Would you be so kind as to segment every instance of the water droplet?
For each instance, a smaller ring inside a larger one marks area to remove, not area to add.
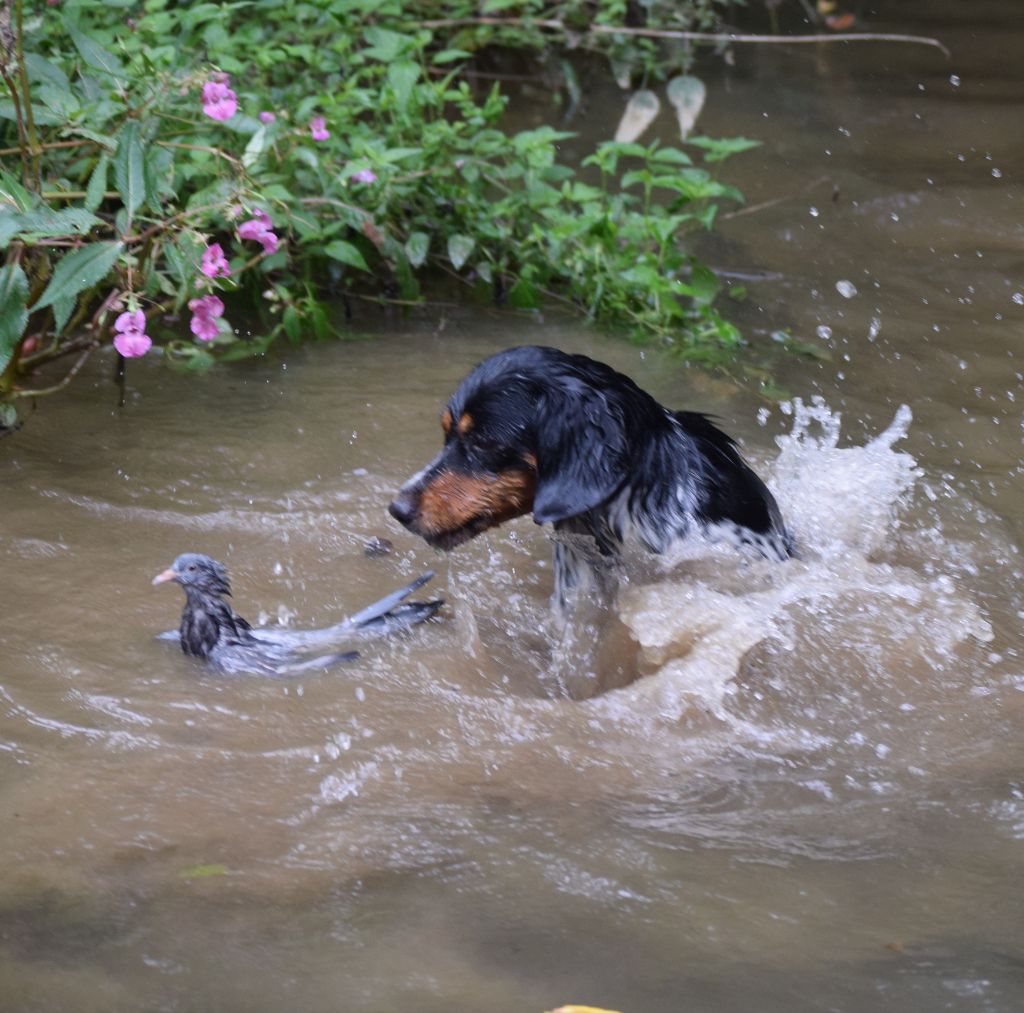
[[[953,88],[958,87],[961,85],[961,80],[959,76],[955,74],[951,74],[949,78],[949,82]]]
[[[811,206],[809,210],[809,214],[813,217],[818,217],[820,213],[817,207]]]
[[[844,279],[836,282],[836,288],[840,295],[847,299],[850,299],[857,295],[857,287],[851,282]]]
[[[816,335],[823,340],[828,340],[832,335],[832,329],[826,325],[819,325],[816,329]]]
[[[991,171],[991,175],[995,178],[1002,178],[1003,172],[999,169],[994,167]]]
[[[1018,305],[1024,305],[1024,293],[1019,292],[1015,292],[1012,297],[1013,302]]]

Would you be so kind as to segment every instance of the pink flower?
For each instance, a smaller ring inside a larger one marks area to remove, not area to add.
[[[329,138],[330,134],[326,127],[326,122],[324,117],[315,117],[310,123],[310,129],[312,137],[315,141],[322,141]]]
[[[252,240],[260,242],[266,254],[271,254],[277,251],[279,243],[279,238],[272,230],[272,222],[269,216],[263,210],[256,210],[254,218],[242,223],[238,229],[238,237],[243,240]]]
[[[237,97],[234,91],[227,85],[227,75],[219,75],[205,83],[202,90],[203,112],[209,117],[219,121],[230,119],[236,113],[238,106]]]
[[[275,122],[277,117],[275,113],[271,111],[261,111],[258,115],[259,120],[265,124],[269,124]]]
[[[115,349],[125,358],[141,357],[152,347],[152,339],[144,333],[146,322],[145,313],[141,310],[122,312],[115,321],[114,326],[116,333],[114,340]]]
[[[377,181],[378,177],[371,169],[363,169],[354,173],[350,178],[356,182],[369,184]]]
[[[245,240],[250,239],[258,241],[261,235],[272,228],[272,222],[269,216],[265,211],[257,210],[254,217],[241,224],[238,229],[238,234],[239,238]]]
[[[140,357],[146,354],[152,345],[152,339],[147,335],[136,330],[117,334],[114,340],[114,345],[116,349],[123,357],[128,358]]]
[[[141,310],[137,310],[133,312],[123,312],[115,319],[114,330],[123,333],[134,331],[141,332],[145,331],[146,321],[145,313]]]
[[[210,341],[217,337],[220,331],[217,319],[223,315],[225,305],[216,295],[207,295],[191,300],[188,305],[193,315],[190,325],[191,332],[201,341]]]
[[[230,267],[220,244],[215,244],[208,245],[202,256],[200,270],[204,276],[211,278],[222,276],[226,277],[231,275]]]

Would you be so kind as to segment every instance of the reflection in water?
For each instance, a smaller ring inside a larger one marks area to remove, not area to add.
[[[378,341],[319,347],[189,380],[141,363],[129,376],[134,399],[120,415],[85,380],[0,448],[0,773],[0,1006],[6,1009],[489,1010],[525,1013],[576,1000],[637,1013],[800,1009],[1009,1010],[1021,1007],[1020,906],[1014,887],[1024,835],[1019,487],[1021,385],[1007,284],[1017,254],[1004,191],[980,184],[924,126],[908,141],[905,123],[917,112],[953,117],[972,132],[1017,130],[1016,118],[965,71],[955,101],[861,52],[845,71],[846,94],[826,90],[804,57],[745,56],[736,77],[709,87],[709,133],[755,133],[765,111],[775,136],[746,182],[781,190],[826,162],[855,202],[798,218],[792,206],[734,221],[720,257],[783,274],[783,284],[751,289],[748,334],[787,324],[803,339],[828,326],[831,361],[785,365],[783,381],[806,398],[756,424],[751,395],[572,326],[478,312],[379,326]],[[400,482],[436,449],[441,402],[473,364],[499,348],[534,339],[611,362],[668,405],[716,412],[775,490],[800,543],[801,558],[781,565],[744,561],[725,548],[631,561],[615,603],[590,602],[563,636],[550,622],[550,544],[526,519],[439,557],[388,519],[384,508]],[[432,567],[451,607],[444,623],[370,648],[353,668],[290,683],[212,678],[150,635],[175,623],[177,605],[147,587],[152,572],[189,547],[223,560],[237,577],[240,613],[295,627],[323,625]],[[392,554],[369,558],[363,548],[374,535],[394,542]]]

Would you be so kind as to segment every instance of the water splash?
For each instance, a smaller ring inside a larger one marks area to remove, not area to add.
[[[619,615],[640,647],[641,661],[653,674],[594,702],[593,706],[637,711],[675,721],[694,706],[734,723],[726,705],[748,652],[766,640],[792,642],[794,632],[837,620],[852,615],[887,648],[879,671],[912,655],[921,665],[938,665],[969,637],[987,642],[993,634],[979,607],[945,574],[928,577],[885,561],[883,552],[921,473],[912,455],[894,448],[907,434],[912,417],[909,407],[901,405],[889,427],[862,446],[840,447],[841,418],[818,397],[808,405],[797,399],[787,410],[793,414],[793,429],[777,441],[781,450],[767,477],[796,538],[798,557],[784,564],[743,561],[724,551],[686,562],[685,576],[624,587],[618,598]],[[856,648],[837,637],[834,658],[794,658],[794,664],[842,667],[843,654]]]

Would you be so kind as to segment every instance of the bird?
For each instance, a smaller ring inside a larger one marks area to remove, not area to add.
[[[153,585],[176,582],[187,596],[179,629],[158,635],[158,639],[179,643],[184,654],[203,660],[210,671],[226,675],[254,674],[275,677],[300,675],[357,659],[358,651],[338,649],[346,641],[377,637],[415,626],[433,617],[444,603],[441,599],[426,601],[403,600],[434,577],[432,570],[335,625],[313,630],[255,628],[235,611],[225,598],[232,594],[226,566],[201,553],[184,553],[151,580]]]

